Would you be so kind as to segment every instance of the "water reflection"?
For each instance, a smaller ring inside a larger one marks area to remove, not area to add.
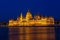
[[[56,40],[54,39],[59,40],[60,40],[60,27],[55,26],[57,27],[10,27],[4,26],[6,27],[0,27],[0,40]]]
[[[55,40],[55,32],[54,27],[10,27],[9,30],[9,40]]]

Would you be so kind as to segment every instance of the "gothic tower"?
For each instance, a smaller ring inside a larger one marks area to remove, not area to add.
[[[20,21],[22,22],[23,19],[22,12],[19,18]]]

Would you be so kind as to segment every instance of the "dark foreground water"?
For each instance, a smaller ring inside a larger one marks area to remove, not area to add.
[[[0,27],[0,40],[8,40],[8,31],[9,31],[8,27]]]
[[[11,40],[9,39],[9,30],[10,30],[10,28],[13,28],[11,27],[9,28],[9,27],[5,26],[5,27],[0,27],[0,40]],[[60,27],[59,26],[55,26],[54,29],[55,30],[55,40],[60,40]],[[37,27],[34,27],[37,28]],[[15,29],[18,30],[18,29]],[[52,28],[52,26],[51,27]],[[45,26],[46,27],[46,26]],[[49,27],[49,26],[48,26]],[[17,28],[17,27],[16,27]],[[19,27],[20,28],[20,27]],[[30,28],[31,28],[31,27]],[[40,28],[40,27],[39,28]],[[13,30],[13,29],[12,29]],[[17,32],[18,33],[18,32]],[[18,38],[18,37],[17,38]],[[16,40],[16,39],[15,39]],[[19,40],[19,39],[18,40]],[[24,39],[23,40],[24,40]]]

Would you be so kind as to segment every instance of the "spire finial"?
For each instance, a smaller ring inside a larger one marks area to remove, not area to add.
[[[30,12],[29,8],[28,11],[29,12]]]
[[[21,18],[22,16],[22,11],[20,16]]]

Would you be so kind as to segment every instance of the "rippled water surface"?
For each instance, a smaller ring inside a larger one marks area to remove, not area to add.
[[[38,40],[44,40],[44,39],[42,39],[43,37],[42,35],[45,35],[45,37],[47,37],[47,39],[46,40],[49,40],[49,36],[52,35],[53,37],[52,39],[50,38],[50,40],[55,40],[56,39],[56,40],[60,40],[60,27],[57,27],[57,26],[56,27],[7,27],[6,25],[5,27],[0,27],[0,40],[37,40],[38,39]],[[45,35],[46,32],[47,36]],[[50,34],[49,34],[50,33]],[[54,35],[55,34],[55,35]],[[47,36],[48,36],[48,37]]]

